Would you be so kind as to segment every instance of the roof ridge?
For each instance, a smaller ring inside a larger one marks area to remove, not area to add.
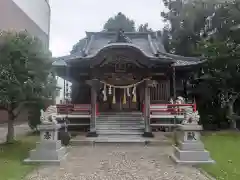
[[[103,35],[114,35],[118,33],[118,31],[98,31],[100,32],[94,31],[96,32],[92,31],[87,31],[85,32],[87,36],[96,35],[96,34]],[[149,35],[147,34],[154,35],[156,32],[155,31],[151,32],[125,32],[124,30],[124,34],[127,35],[136,35],[134,34],[141,35]]]

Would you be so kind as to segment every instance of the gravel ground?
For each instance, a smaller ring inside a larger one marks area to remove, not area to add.
[[[26,180],[208,180],[208,178],[206,177],[193,167],[176,165],[168,157],[172,149],[170,146],[152,146],[148,147],[138,146],[125,146],[108,145],[104,146],[97,146],[93,147],[89,146],[85,146],[73,147],[69,149],[69,154],[66,160],[62,162],[60,166],[49,166],[41,167],[30,174],[26,178]]]

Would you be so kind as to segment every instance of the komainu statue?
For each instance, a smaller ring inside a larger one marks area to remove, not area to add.
[[[176,100],[176,104],[185,104],[185,99],[183,97],[179,96],[178,96]]]
[[[57,115],[57,107],[55,105],[51,105],[45,110],[47,111],[42,110],[41,108],[40,112],[41,110],[41,117],[40,117],[42,125],[43,124],[48,124],[52,123],[57,124],[57,119],[56,121]]]
[[[198,124],[200,117],[199,113],[198,112],[198,111],[193,112],[193,109],[191,108],[185,108],[184,121],[183,119],[182,124],[186,125],[190,125],[190,124],[194,125]]]

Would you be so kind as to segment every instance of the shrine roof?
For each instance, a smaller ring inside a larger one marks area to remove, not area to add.
[[[196,65],[203,62],[200,58],[190,57],[185,57],[168,53],[166,51],[162,43],[161,36],[160,32],[124,32],[120,30],[119,32],[86,32],[86,38],[82,40],[85,41],[83,44],[76,52],[69,55],[55,58],[56,61],[52,64],[57,66],[65,64],[72,61],[91,60],[95,57],[102,51],[109,48],[131,48],[138,51],[142,53],[142,55],[146,57],[146,59],[153,60],[157,62],[168,62],[176,66],[189,66]]]

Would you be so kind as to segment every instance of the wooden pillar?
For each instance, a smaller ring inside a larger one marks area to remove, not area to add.
[[[146,137],[153,137],[153,136],[150,125],[150,90],[149,85],[148,87],[149,81],[147,80],[145,81],[144,98],[144,117],[145,127],[143,136]]]
[[[173,94],[173,98],[176,99],[176,75],[175,68],[173,65],[172,70],[172,85],[173,91],[172,89]]]
[[[184,97],[186,101],[187,104],[188,101],[188,94],[187,81],[185,77],[183,81]]]
[[[96,137],[98,136],[96,132],[96,120],[97,108],[96,110],[97,104],[97,97],[96,88],[96,84],[95,80],[92,80],[91,87],[91,110],[90,125],[90,132],[86,135],[89,137]]]
[[[64,83],[63,96],[65,98],[63,98],[65,102],[66,98],[66,80],[64,78]]]

